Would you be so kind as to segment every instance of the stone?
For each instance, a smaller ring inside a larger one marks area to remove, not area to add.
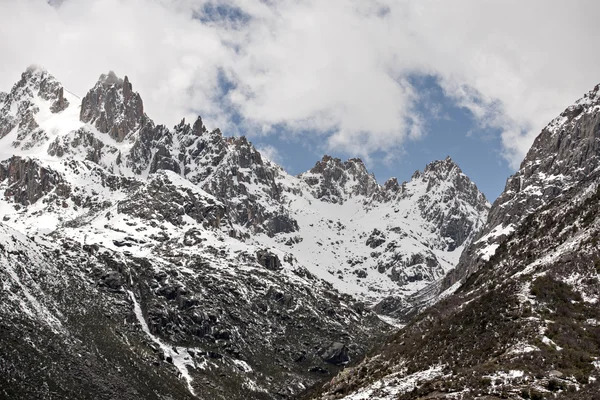
[[[277,255],[267,250],[259,250],[256,254],[257,262],[268,270],[275,271],[282,269],[282,264]]]
[[[321,351],[320,356],[326,363],[337,365],[342,365],[348,363],[350,360],[348,348],[346,345],[340,342],[333,342],[328,346]]]

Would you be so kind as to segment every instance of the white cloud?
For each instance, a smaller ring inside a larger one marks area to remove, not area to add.
[[[263,156],[269,160],[283,167],[284,161],[282,157],[277,148],[272,145],[266,144],[261,145],[257,145],[257,149],[261,154]]]
[[[595,49],[600,27],[595,21],[600,5],[597,1],[550,2],[546,1],[485,1],[318,0],[257,2],[248,0],[110,0],[66,1],[58,11],[47,6],[43,0],[0,1],[0,25],[4,26],[0,42],[0,88],[6,90],[18,79],[19,74],[30,62],[44,65],[70,89],[82,96],[100,73],[113,69],[120,75],[128,74],[136,89],[142,94],[148,113],[158,122],[173,124],[182,117],[200,113],[210,126],[220,126],[227,132],[235,132],[230,112],[238,113],[250,135],[273,134],[272,127],[283,124],[292,132],[321,135],[325,147],[336,148],[367,158],[374,153],[398,154],[404,141],[422,137],[427,125],[415,107],[420,95],[407,79],[413,74],[436,75],[446,93],[473,113],[481,127],[494,127],[502,132],[503,154],[513,167],[520,161],[535,136],[548,121],[600,80],[600,54]],[[212,20],[201,10],[210,3],[213,17],[218,10],[229,12],[231,18]],[[223,99],[223,76],[229,81],[228,94]]]

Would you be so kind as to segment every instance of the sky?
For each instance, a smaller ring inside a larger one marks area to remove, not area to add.
[[[401,182],[433,160],[451,156],[492,202],[502,190],[507,177],[517,169],[536,135],[552,119],[600,81],[600,52],[595,48],[600,38],[600,1],[501,0],[325,0],[65,0],[54,8],[44,0],[0,0],[0,55],[0,90],[8,91],[29,64],[43,65],[70,91],[81,97],[94,85],[100,74],[113,70],[120,76],[127,75],[144,100],[145,110],[155,122],[172,126],[184,117],[190,121],[200,114],[209,129],[218,127],[227,135],[245,135],[267,156],[295,175],[308,169],[325,153],[340,158],[360,157],[381,183],[395,175]]]

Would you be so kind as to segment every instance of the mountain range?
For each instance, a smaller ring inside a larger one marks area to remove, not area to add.
[[[380,185],[360,159],[341,160],[326,155],[309,171],[294,177],[263,156],[245,137],[228,137],[205,126],[201,118],[169,128],[157,124],[145,113],[142,99],[126,76],[122,79],[112,72],[103,75],[81,100],[75,96],[42,67],[30,66],[9,92],[0,94],[0,199],[3,291],[0,311],[4,332],[0,335],[2,383],[0,393],[12,398],[254,398],[291,398],[363,355],[385,333],[404,322],[398,317],[413,306],[412,297],[442,280],[456,265],[463,250],[483,227],[490,205],[479,190],[450,158],[430,163],[405,183],[392,179]],[[24,380],[35,381],[37,385],[23,385]]]
[[[431,162],[402,184],[394,178],[380,184],[357,157],[345,161],[326,155],[309,170],[294,177],[260,153],[246,137],[230,137],[206,127],[201,118],[169,127],[157,124],[145,113],[143,101],[127,77],[104,73],[82,99],[72,94],[46,70],[32,65],[7,93],[0,93],[0,275],[0,397],[64,399],[455,399],[488,398],[534,399],[553,398],[594,399],[598,391],[600,338],[599,277],[600,87],[596,87],[547,124],[493,206],[450,158]]]

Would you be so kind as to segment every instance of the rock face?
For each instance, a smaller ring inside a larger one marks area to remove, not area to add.
[[[340,398],[345,399],[368,398],[380,393],[384,399],[525,398],[595,399],[600,391],[597,355],[600,350],[599,301],[600,176],[598,143],[600,139],[600,95],[598,85],[548,125],[537,138],[517,173],[508,180],[505,190],[492,207],[485,227],[463,255],[456,271],[446,277],[445,286],[454,285],[442,294],[440,301],[417,316],[404,328],[371,352],[372,356],[305,396],[322,399]]]
[[[118,142],[122,142],[126,137],[139,129],[144,123],[145,117],[142,100],[138,93],[133,93],[132,86],[127,77],[123,79],[118,78],[112,70],[107,74],[101,75],[95,86],[86,95],[81,102],[80,121],[93,125],[101,132],[107,134]]]
[[[600,165],[600,142],[598,138],[600,123],[600,89],[597,85],[593,90],[565,110],[545,127],[536,139],[521,165],[519,171],[508,179],[505,189],[492,206],[486,226],[479,233],[475,240],[476,244],[463,254],[460,264],[445,280],[441,290],[446,289],[478,269],[481,264],[489,259],[499,245],[525,219],[595,172]]]
[[[109,72],[81,100],[74,97],[43,69],[28,69],[10,93],[0,96],[0,155],[0,207],[4,212],[0,226],[0,277],[3,283],[0,312],[4,334],[0,334],[0,348],[14,349],[9,357],[0,351],[0,398],[147,398],[288,399],[360,357],[390,329],[372,310],[398,317],[412,293],[431,286],[456,264],[459,255],[483,224],[490,204],[451,159],[435,162],[400,185],[394,178],[380,186],[358,158],[344,161],[326,156],[312,169],[296,178],[262,156],[245,137],[226,137],[217,129],[209,130],[199,116],[192,124],[183,120],[172,129],[155,123],[144,113],[142,100],[129,81]],[[13,341],[18,332],[27,332],[27,340]]]
[[[317,162],[315,166],[308,172],[300,175],[300,178],[304,180],[311,188],[315,197],[323,201],[334,203],[343,203],[348,197],[359,196],[369,197],[376,193],[380,188],[373,174],[369,174],[360,158],[355,158],[342,162],[339,158],[335,158],[325,155],[321,161]]]
[[[71,192],[69,184],[63,181],[61,176],[53,171],[45,168],[32,159],[25,159],[15,156],[0,164],[0,182],[4,182],[6,186],[4,196],[11,198],[18,204],[25,206],[32,205],[45,196],[52,193],[62,199],[68,198]]]

